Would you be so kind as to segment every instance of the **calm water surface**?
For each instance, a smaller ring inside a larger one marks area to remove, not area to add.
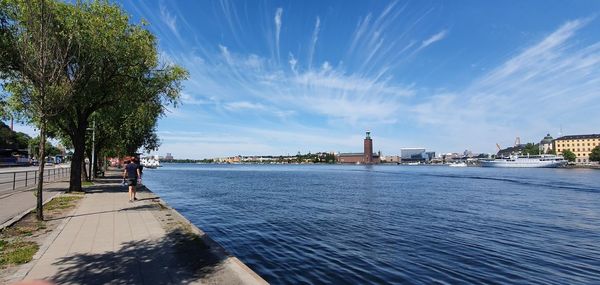
[[[449,284],[472,283],[501,284],[600,284],[600,171],[572,169],[507,169],[406,166],[246,165],[201,165],[167,164],[158,170],[145,170],[145,184],[269,282],[276,284],[328,283],[369,284],[402,283],[420,284],[443,283]]]

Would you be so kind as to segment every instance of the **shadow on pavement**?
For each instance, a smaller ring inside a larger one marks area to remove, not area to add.
[[[51,279],[58,284],[188,284],[210,275],[216,271],[221,263],[225,261],[228,256],[219,257],[211,252],[208,247],[200,237],[182,230],[175,230],[167,235],[163,240],[149,240],[135,241],[123,243],[118,251],[95,254],[78,254],[64,257],[54,264],[63,268]]]
[[[67,218],[78,217],[84,216],[95,215],[107,213],[116,212],[138,211],[139,210],[159,210],[160,208],[161,207],[156,204],[142,204],[144,205],[133,206],[135,207],[130,207],[122,209],[94,212],[79,214],[68,215],[63,217],[48,219],[45,221],[59,220]],[[145,200],[151,200],[157,198],[149,198]],[[143,199],[138,200],[139,201]]]

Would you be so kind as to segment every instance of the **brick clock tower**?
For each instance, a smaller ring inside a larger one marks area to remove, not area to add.
[[[366,164],[372,164],[373,162],[373,147],[372,140],[370,137],[370,131],[366,131],[366,136],[364,140],[364,151],[363,156],[364,154],[363,163]]]

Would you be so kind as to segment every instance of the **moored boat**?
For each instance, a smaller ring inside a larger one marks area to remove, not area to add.
[[[507,157],[499,158],[491,160],[481,160],[481,167],[514,168],[553,168],[566,166],[567,162],[562,156],[552,155],[518,156],[515,155]]]
[[[155,168],[160,167],[160,162],[157,160],[153,158],[142,158],[140,161],[140,162],[144,167],[152,169]]]

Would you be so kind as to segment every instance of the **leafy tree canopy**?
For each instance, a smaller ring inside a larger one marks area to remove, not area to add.
[[[570,162],[574,162],[576,159],[576,154],[571,151],[567,149],[563,150],[562,154],[565,159]]]
[[[591,161],[600,161],[600,146],[597,146],[593,148],[590,154],[589,159]]]
[[[57,147],[51,144],[50,142],[46,141],[45,144],[45,156],[54,156],[58,155],[63,154],[63,151]],[[39,151],[40,137],[36,137],[29,140],[29,148],[31,151],[30,153],[35,155],[37,158],[37,154]]]
[[[536,155],[540,154],[539,144],[538,146],[538,144],[528,143],[527,143],[522,151],[522,154],[525,155]]]
[[[17,111],[34,123],[48,122],[47,130],[73,146],[74,151],[71,169],[71,190],[80,191],[81,166],[85,156],[86,143],[90,144],[88,128],[92,117],[97,120],[96,134],[98,138],[97,149],[111,149],[117,153],[136,151],[140,147],[155,149],[159,143],[155,132],[156,120],[163,115],[166,107],[177,103],[182,82],[187,76],[187,71],[175,65],[163,63],[159,60],[155,36],[145,28],[144,23],[136,24],[131,22],[128,15],[116,4],[112,4],[107,1],[78,1],[71,3],[54,0],[0,0],[6,12],[5,38],[11,51],[2,66],[12,67],[11,55],[15,52],[17,76],[6,87],[14,95],[9,100],[13,110]],[[35,45],[26,44],[28,37],[23,37],[27,31],[47,31],[40,41],[51,49],[46,54],[35,49]],[[44,73],[34,72],[38,66],[26,69],[29,54],[51,59],[53,64],[44,69]],[[40,15],[39,8],[45,17],[34,17],[30,15]],[[41,104],[46,101],[53,104]]]

